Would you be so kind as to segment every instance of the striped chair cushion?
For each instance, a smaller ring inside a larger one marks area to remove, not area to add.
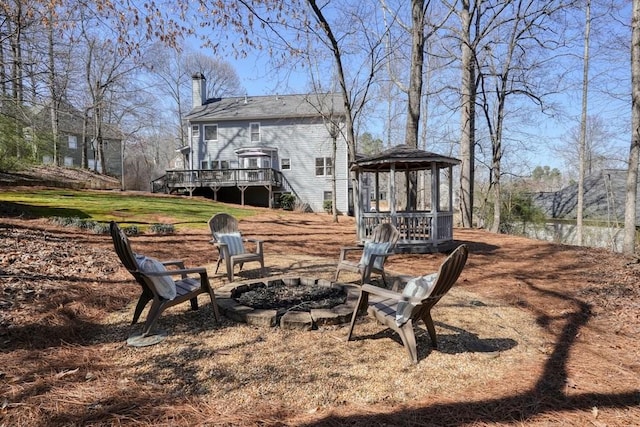
[[[363,253],[361,259],[359,263],[361,265],[367,265],[369,261],[372,254],[386,254],[391,246],[389,242],[383,242],[377,243],[366,241],[364,245]],[[378,269],[382,269],[385,259],[384,257],[377,257],[374,262],[374,268]]]
[[[155,286],[157,292],[163,299],[172,300],[176,297],[176,286],[174,281],[171,276],[167,275],[165,276],[148,276]],[[157,259],[136,254],[136,260],[139,266],[140,271],[145,272],[163,272],[167,271],[164,265],[159,261]]]
[[[412,310],[418,304],[407,301],[408,298],[415,298],[422,299],[426,298],[430,295],[434,288],[438,274],[434,273],[428,275],[416,277],[408,281],[402,293],[403,300],[399,301],[397,305],[396,316],[396,325],[401,326],[409,320]]]
[[[246,252],[245,251],[242,238],[239,232],[233,232],[231,233],[216,233],[215,236],[218,242],[226,244],[228,248],[230,256],[241,254]]]

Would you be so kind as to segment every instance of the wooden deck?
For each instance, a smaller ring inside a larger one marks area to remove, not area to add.
[[[269,192],[269,207],[273,207],[276,193],[294,193],[281,172],[270,168],[243,168],[245,169],[197,170],[168,170],[164,176],[151,181],[151,193],[172,193],[184,191],[191,196],[197,188],[207,188],[212,190],[216,201],[219,189],[230,187],[238,188],[241,193],[241,204],[244,205],[244,194],[246,189],[250,187],[263,187]]]

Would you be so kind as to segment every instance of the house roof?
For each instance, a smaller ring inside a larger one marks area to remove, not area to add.
[[[352,168],[364,171],[371,171],[390,170],[392,163],[399,170],[418,170],[429,169],[434,161],[439,168],[447,167],[460,164],[460,160],[455,158],[442,155],[414,148],[407,145],[397,145],[380,153],[358,159],[352,164]]]
[[[64,100],[59,102],[58,111],[58,128],[61,133],[76,135],[80,136],[83,132],[83,113],[68,102]],[[33,123],[37,130],[45,132],[51,132],[50,102],[34,110]],[[103,123],[102,128],[102,134],[105,139],[116,140],[122,140],[123,136],[122,132],[115,124]],[[87,136],[94,137],[92,122],[90,117],[90,125],[86,130]]]
[[[591,220],[624,222],[624,214],[626,195],[626,186],[627,170],[606,169],[585,177],[584,186],[583,218]],[[577,183],[568,186],[556,192],[546,192],[534,194],[533,199],[534,204],[542,209],[548,218],[561,219],[575,219],[577,215],[577,201],[578,187]],[[640,223],[640,212],[636,213],[636,224]]]
[[[301,117],[320,117],[324,115],[344,116],[344,104],[342,98],[339,94],[308,94],[304,95],[284,95],[254,96],[223,98],[215,98],[207,100],[204,105],[192,109],[186,117],[189,122],[232,120],[258,120]]]

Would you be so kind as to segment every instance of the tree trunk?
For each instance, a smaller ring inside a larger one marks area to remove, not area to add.
[[[49,68],[48,73],[51,99],[50,102],[50,111],[51,127],[53,147],[53,160],[56,165],[60,164],[59,161],[59,131],[58,126],[59,122],[58,113],[59,107],[56,83],[55,60],[54,53],[53,18],[53,13],[49,12],[49,21],[47,26],[48,34],[48,58]]]
[[[631,58],[632,90],[632,131],[629,158],[628,172],[626,186],[625,218],[623,248],[624,253],[632,255],[635,251],[636,223],[636,202],[638,171],[638,163],[640,159],[640,0],[633,0],[632,7],[632,35]]]
[[[414,148],[418,148],[418,142],[422,89],[422,85],[423,81],[422,76],[424,60],[424,27],[425,23],[424,0],[411,0],[412,10],[412,45],[408,97],[408,110],[405,131],[405,141],[407,145]],[[407,210],[413,210],[417,209],[417,177],[416,173],[408,173],[408,197],[406,207]]]
[[[577,201],[576,224],[576,230],[577,246],[583,246],[583,223],[584,201],[584,186],[585,174],[587,127],[587,107],[588,85],[589,63],[589,43],[591,22],[590,13],[590,0],[586,0],[585,9],[586,18],[585,25],[583,64],[582,109],[579,148],[579,166],[578,189]]]
[[[88,169],[88,143],[87,139],[88,123],[89,117],[88,119],[89,109],[85,107],[83,115],[83,123],[81,139],[81,168]]]
[[[461,13],[462,27],[462,77],[461,100],[461,143],[460,154],[461,160],[460,183],[460,207],[462,227],[470,229],[473,225],[474,170],[475,164],[475,100],[476,96],[475,77],[475,63],[471,46],[471,18],[469,8],[469,0],[463,0]]]
[[[338,223],[337,195],[336,170],[336,162],[337,142],[336,144],[337,135],[332,133],[332,140],[333,144],[332,149],[332,214],[334,223]],[[331,126],[336,126],[332,121]],[[337,132],[334,128],[331,132]]]
[[[405,130],[405,140],[407,145],[414,148],[418,148],[419,121],[420,117],[420,109],[422,90],[422,75],[424,60],[424,0],[412,0],[412,43],[408,99],[408,111]]]
[[[346,82],[342,60],[341,50],[329,24],[323,14],[321,10],[317,5],[315,0],[307,0],[326,35],[329,40],[336,67],[336,72],[344,104],[345,114],[345,128],[348,153],[348,162],[350,163],[356,160],[356,149],[352,107]],[[351,172],[352,192],[352,202],[357,225],[359,228],[359,187],[358,178],[355,172]]]

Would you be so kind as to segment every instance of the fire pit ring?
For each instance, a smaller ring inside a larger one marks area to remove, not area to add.
[[[350,322],[359,294],[359,286],[352,284],[335,283],[325,279],[294,276],[273,276],[264,278],[230,283],[215,290],[218,305],[222,313],[228,318],[232,320],[258,326],[274,327],[279,325],[282,329],[305,330],[317,329],[322,326],[343,324]],[[247,292],[276,286],[295,287],[306,286],[310,288],[327,288],[327,290],[338,290],[344,294],[343,301],[329,307],[301,309],[302,304],[294,304],[290,307],[268,308],[254,308],[241,301],[241,296]]]

